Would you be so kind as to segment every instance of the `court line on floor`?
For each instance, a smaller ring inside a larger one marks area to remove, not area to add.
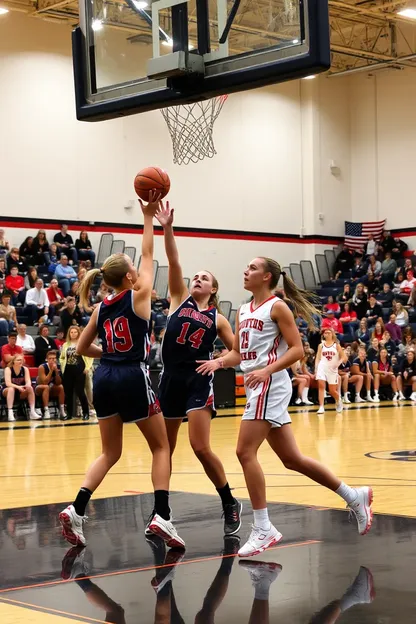
[[[215,555],[208,557],[201,557],[194,559],[184,560],[178,563],[172,564],[167,564],[148,566],[126,570],[104,573],[82,577],[77,577],[77,579],[73,579],[50,581],[30,585],[8,588],[0,589],[0,594],[27,589],[61,585],[85,579],[95,579],[141,572],[145,571],[149,571],[179,566],[201,563],[228,558],[237,557],[237,554],[230,554],[228,555]],[[314,545],[322,543],[322,540],[308,540],[301,542],[294,542],[287,544],[282,544],[266,550],[271,551]]]
[[[60,610],[55,609],[51,607],[45,607],[21,601],[11,599],[7,598],[0,598],[0,602],[4,604],[8,604],[22,606],[28,608],[33,611],[41,612],[42,613],[62,615],[71,619],[78,620],[82,620],[86,622],[91,623],[106,624],[106,621],[96,619]]]

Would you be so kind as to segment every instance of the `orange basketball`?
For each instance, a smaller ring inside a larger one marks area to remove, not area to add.
[[[134,186],[136,194],[144,201],[149,201],[149,191],[155,190],[161,193],[161,198],[164,198],[168,193],[170,189],[170,180],[168,174],[162,169],[158,167],[147,167],[139,172],[134,179]]]

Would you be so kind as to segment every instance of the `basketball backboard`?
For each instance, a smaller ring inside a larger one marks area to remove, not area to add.
[[[330,64],[328,0],[188,0],[80,0],[80,26],[73,31],[73,49],[77,116],[79,120],[96,121],[195,101],[314,74],[328,69]]]

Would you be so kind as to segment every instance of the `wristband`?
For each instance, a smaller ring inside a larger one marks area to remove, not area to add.
[[[219,358],[218,360],[220,368],[224,368],[224,363],[223,358]]]

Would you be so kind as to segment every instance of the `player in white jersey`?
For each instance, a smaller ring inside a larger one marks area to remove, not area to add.
[[[316,379],[318,382],[319,404],[318,414],[324,414],[324,399],[326,383],[328,383],[329,392],[336,402],[336,412],[342,412],[343,406],[339,390],[339,379],[338,368],[341,363],[345,359],[343,351],[336,337],[335,332],[330,328],[323,330],[323,340],[318,349],[315,362]]]
[[[240,429],[237,450],[237,455],[242,466],[254,514],[254,521],[249,539],[239,551],[239,556],[250,556],[258,554],[281,540],[283,535],[270,523],[267,509],[265,481],[263,472],[257,457],[258,450],[265,440],[287,468],[297,471],[335,492],[344,499],[356,517],[360,534],[368,533],[372,522],[372,491],[371,487],[352,488],[345,484],[317,460],[306,457],[298,449],[287,410],[291,396],[292,388],[286,369],[303,356],[303,347],[293,314],[289,307],[273,293],[282,274],[284,291],[296,314],[300,314],[309,324],[313,324],[314,307],[306,298],[307,293],[298,289],[292,280],[282,271],[278,263],[268,258],[258,257],[251,261],[244,273],[244,287],[253,293],[252,303],[241,306],[236,321],[236,334],[232,351],[219,359],[201,363],[197,370],[202,374],[209,374],[222,367],[231,367],[240,364],[245,376],[247,403]]]

